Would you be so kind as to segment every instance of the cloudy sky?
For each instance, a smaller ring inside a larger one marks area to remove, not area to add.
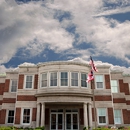
[[[25,62],[34,63],[36,64],[40,62],[56,61],[78,59],[82,59],[88,62],[91,55],[95,61],[107,62],[111,64],[128,68],[130,65],[130,0],[65,0],[6,0],[0,0],[0,72],[8,68],[14,68],[21,64]]]

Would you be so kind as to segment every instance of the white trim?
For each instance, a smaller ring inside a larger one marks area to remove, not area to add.
[[[21,124],[24,125],[30,125],[32,120],[32,108],[28,108],[24,107],[26,108],[22,108],[21,113]],[[30,119],[29,123],[23,123],[23,113],[24,109],[30,109]]]
[[[29,90],[30,89],[34,89],[34,75],[28,74],[26,75],[24,75],[24,87],[22,88]],[[30,88],[26,88],[26,77],[28,76],[32,76],[32,87]]]

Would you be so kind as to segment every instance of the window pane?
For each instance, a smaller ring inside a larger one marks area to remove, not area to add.
[[[97,82],[103,82],[103,76],[101,75],[95,75],[96,81]]]
[[[47,73],[43,73],[45,74],[42,74],[41,87],[47,87]]]
[[[121,124],[121,110],[114,110],[114,116],[115,124]]]
[[[105,116],[99,116],[99,123],[106,123],[106,119]]]
[[[61,72],[61,86],[68,86],[68,72]]]
[[[13,123],[14,121],[14,110],[9,110],[8,115],[8,123]]]
[[[33,76],[26,76],[26,88],[32,88],[32,80]]]
[[[81,77],[81,86],[83,87],[87,87],[87,81],[86,83],[87,75],[88,74],[83,74],[82,72]]]
[[[106,123],[106,108],[100,108],[96,109],[98,110],[98,115],[99,123]]]
[[[71,73],[71,86],[78,86],[78,73]]]
[[[30,123],[30,109],[24,109],[23,114],[23,123]]]
[[[57,86],[57,72],[53,72],[55,73],[51,73],[50,78],[50,86]]]
[[[11,92],[16,92],[17,90],[17,80],[12,80],[11,88]]]
[[[111,89],[112,93],[117,93],[118,91],[118,85],[117,80],[111,80]]]
[[[103,88],[103,75],[95,75],[95,79],[97,88]]]
[[[100,82],[95,83],[97,84],[97,88],[103,88],[103,84],[104,83]]]

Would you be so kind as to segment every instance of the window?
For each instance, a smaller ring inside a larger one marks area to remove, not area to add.
[[[32,86],[33,76],[32,75],[30,76],[26,76],[26,88],[32,88]]]
[[[83,87],[87,87],[87,81],[86,83],[87,75],[88,74],[82,73],[81,74],[81,86]]]
[[[71,75],[71,86],[78,86],[78,73],[74,72],[72,72]]]
[[[98,112],[98,120],[99,124],[106,124],[106,108],[99,108],[96,110],[98,110],[97,114]]]
[[[68,86],[68,72],[61,72],[61,86]]]
[[[23,109],[23,123],[30,123],[30,109]]]
[[[96,84],[97,88],[103,88],[103,83],[104,79],[103,81],[103,75],[95,75]]]
[[[14,121],[14,110],[9,110],[8,113],[8,118],[7,123],[13,123]]]
[[[111,89],[112,93],[117,93],[118,91],[118,85],[117,80],[111,80]]]
[[[40,76],[42,77],[41,80],[41,87],[47,87],[47,73],[44,73]]]
[[[50,79],[50,86],[57,86],[57,72],[53,72],[52,74],[51,72]]]
[[[12,80],[11,83],[11,92],[16,92],[17,90],[17,80]]]
[[[121,118],[122,120],[121,115],[121,110],[114,110],[114,118],[115,124],[121,124]]]

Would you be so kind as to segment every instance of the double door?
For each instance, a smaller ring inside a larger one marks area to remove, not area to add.
[[[64,112],[66,113],[60,112],[61,113],[57,112],[51,112],[50,117],[51,121],[50,119],[50,130],[79,130],[78,116],[78,112]]]

